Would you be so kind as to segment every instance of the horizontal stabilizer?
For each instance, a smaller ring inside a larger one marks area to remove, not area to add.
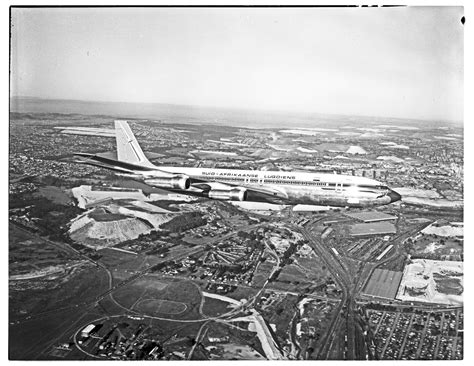
[[[126,162],[113,159],[97,155],[86,153],[75,153],[74,155],[85,159],[77,161],[82,163],[111,169],[115,170],[135,172],[136,171],[158,171],[155,168]]]
[[[148,178],[161,177],[174,177],[177,175],[174,173],[170,173],[159,169],[151,164],[147,166],[140,164],[134,164],[118,160],[112,159],[102,156],[93,154],[85,153],[75,153],[73,154],[81,159],[76,160],[75,162],[113,170],[126,173],[135,174],[141,174],[147,176]]]

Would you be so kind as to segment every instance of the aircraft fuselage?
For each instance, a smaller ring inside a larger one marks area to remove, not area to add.
[[[246,188],[252,188],[256,190],[268,188],[281,194],[274,194],[294,204],[309,204],[327,206],[350,207],[363,207],[383,205],[400,200],[401,196],[377,180],[361,177],[333,174],[298,172],[267,171],[199,168],[171,167],[165,167],[159,166],[159,170],[175,174],[184,174],[193,179],[226,183]],[[254,197],[250,196],[247,200],[252,201]]]
[[[192,195],[207,197],[211,199],[265,202],[276,202],[291,204],[307,204],[327,206],[350,207],[362,207],[384,205],[400,200],[401,196],[383,184],[373,179],[345,175],[302,172],[268,171],[201,168],[156,166],[147,159],[127,122],[118,120],[115,122],[117,149],[117,159],[86,153],[76,153],[82,159],[78,162],[113,170],[119,174],[142,181],[149,186]]]

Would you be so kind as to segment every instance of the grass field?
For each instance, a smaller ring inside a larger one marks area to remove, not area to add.
[[[154,289],[160,291],[165,289],[168,285],[168,283],[163,281],[160,281],[150,276],[145,276],[133,282],[135,286],[138,286],[143,287],[149,289]]]
[[[230,311],[229,304],[229,303],[213,298],[205,297],[204,305],[202,309],[203,314],[210,317],[214,316],[218,316],[227,312]]]
[[[166,314],[180,314],[186,311],[187,307],[184,303],[174,301],[157,299],[143,299],[138,302],[134,307],[134,309],[144,313],[145,314],[155,315]]]
[[[259,264],[257,270],[254,272],[254,276],[252,281],[252,285],[255,286],[259,287],[263,285],[264,283],[268,278],[271,272],[274,267],[274,264],[267,261]]]
[[[10,360],[29,360],[51,358],[48,354],[51,350],[52,345],[61,339],[65,341],[76,331],[76,327],[90,319],[97,318],[96,314],[89,315],[85,311],[74,309],[67,311],[59,311],[37,319],[34,318],[26,322],[9,326],[8,337],[8,343],[9,352],[8,356]]]
[[[62,307],[70,306],[84,302],[93,300],[98,295],[108,289],[108,279],[103,269],[88,266],[81,270],[66,282],[53,289],[34,289],[35,280],[28,280],[32,287],[27,291],[20,291],[10,290],[10,304],[9,313],[12,320],[14,320],[18,317],[24,317],[25,313],[33,316],[37,313],[56,309]]]
[[[463,291],[463,287],[461,279],[444,276],[438,274],[434,274],[434,280],[436,284],[436,288],[437,292],[448,295],[458,295],[456,296],[462,295]]]
[[[298,266],[291,264],[290,265],[286,265],[282,270],[277,278],[281,281],[293,281],[300,280],[305,278],[305,274],[302,271]]]
[[[124,277],[123,272],[126,272],[125,277],[131,276],[131,272],[139,269],[144,260],[144,255],[128,255],[125,253],[113,250],[106,250],[105,249],[97,252],[102,255],[100,262],[104,264],[108,268],[114,268],[114,277],[120,277],[121,280]]]
[[[81,303],[93,301],[95,297],[107,289],[107,278],[103,270],[90,267],[81,271],[62,285],[52,290],[10,291],[9,324],[9,359],[45,359],[50,357],[51,346],[61,341],[66,342],[79,325],[97,317],[97,313],[88,313]],[[68,310],[59,310],[64,307],[68,307]],[[79,359],[83,359],[84,355],[79,355]],[[32,318],[25,319],[26,315]],[[73,357],[70,353],[67,357]]]
[[[273,302],[271,307],[267,307],[263,310],[259,310],[260,313],[269,324],[275,324],[276,328],[276,334],[280,343],[281,344],[285,344],[287,339],[290,322],[293,317],[296,310],[296,305],[298,301],[297,296],[289,295],[279,296],[277,300]],[[266,292],[267,295],[270,291]]]
[[[70,261],[77,258],[76,254],[71,254],[66,249],[62,249],[57,246],[50,244],[42,239],[37,237],[17,228],[13,225],[9,225],[9,275],[23,274],[42,269],[48,266],[66,264]]]
[[[40,189],[35,193],[34,196],[42,196],[47,199],[57,204],[63,205],[67,205],[73,202],[72,198],[65,193],[65,191],[55,186],[46,186],[38,188]]]
[[[13,225],[9,225],[9,241],[10,245],[14,244],[31,239],[31,235],[24,231],[16,229]]]
[[[256,294],[258,291],[257,289],[238,287],[233,291],[228,293],[225,296],[235,299],[235,300],[248,299]]]
[[[199,318],[198,308],[201,302],[201,295],[199,289],[192,282],[186,281],[165,282],[157,280],[151,276],[147,276],[137,281],[129,284],[118,290],[114,293],[114,298],[118,303],[127,308],[132,308],[132,305],[135,310],[142,311],[148,315],[176,318]],[[177,308],[175,312],[170,306],[174,303]]]
[[[324,264],[320,259],[316,257],[317,258],[299,258],[297,259],[297,263],[306,270],[305,272],[309,277],[314,279],[328,276],[330,273],[324,265]]]

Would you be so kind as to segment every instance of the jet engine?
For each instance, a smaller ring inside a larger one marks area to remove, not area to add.
[[[151,186],[159,188],[164,188],[179,189],[184,190],[189,189],[190,185],[190,178],[185,175],[176,175],[169,177],[156,177],[144,180],[145,183]]]
[[[212,199],[223,200],[242,201],[246,201],[247,199],[247,190],[244,188],[234,188],[227,190],[217,189],[213,189],[208,192],[208,197]]]

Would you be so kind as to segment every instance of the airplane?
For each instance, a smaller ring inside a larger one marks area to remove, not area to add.
[[[262,202],[294,205],[301,204],[336,207],[357,208],[370,207],[389,204],[401,200],[401,195],[379,181],[370,178],[336,174],[301,172],[292,172],[204,168],[155,166],[147,159],[127,122],[123,120],[115,120],[115,125],[117,152],[117,159],[89,153],[75,153],[80,158],[75,162],[90,165],[115,171],[119,175],[131,178],[142,182],[149,186],[193,196],[205,197],[216,200]]]

